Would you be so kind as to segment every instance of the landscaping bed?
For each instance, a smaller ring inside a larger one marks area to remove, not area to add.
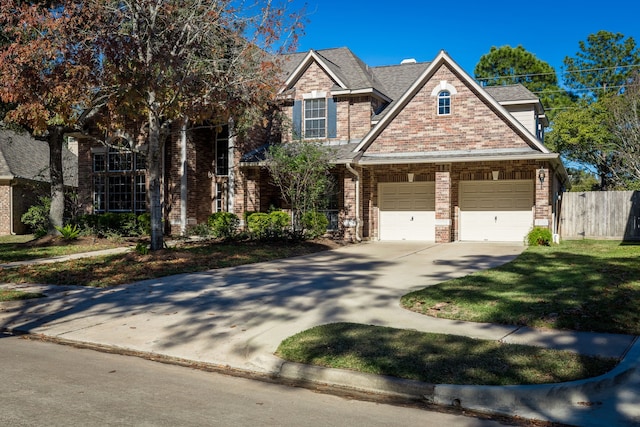
[[[124,254],[90,257],[43,265],[32,265],[9,269],[0,269],[0,282],[9,283],[43,283],[57,285],[72,285],[105,287],[176,274],[194,272],[273,260],[308,254],[337,247],[344,243],[328,239],[319,239],[310,241],[279,241],[273,242],[251,241],[239,241],[223,242],[207,240],[181,243],[173,247],[143,254],[134,251]]]

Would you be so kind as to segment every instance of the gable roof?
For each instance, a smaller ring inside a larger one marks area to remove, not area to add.
[[[388,98],[383,85],[374,74],[372,68],[367,65],[348,48],[325,49],[285,55],[283,71],[287,77],[280,92],[281,93],[292,88],[311,63],[315,62],[335,81],[336,85],[332,90],[332,94],[336,95],[357,92],[374,92],[383,98]]]
[[[478,96],[482,100],[491,106],[496,112],[497,116],[509,124],[534,151],[545,154],[552,154],[546,147],[517,120],[493,97],[474,80],[442,49],[436,57],[424,70],[399,99],[391,106],[387,110],[379,122],[375,124],[369,132],[355,149],[354,151],[363,151],[367,149],[376,138],[412,99],[416,94],[441,66],[446,65],[450,67],[458,74],[465,84],[469,86]]]
[[[49,148],[46,142],[34,139],[30,135],[18,133],[11,130],[0,129],[0,179],[22,179],[43,182],[49,182]],[[63,152],[63,169],[65,185],[77,186],[77,156],[64,147]]]

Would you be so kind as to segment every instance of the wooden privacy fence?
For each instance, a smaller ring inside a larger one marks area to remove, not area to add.
[[[640,191],[603,191],[601,192],[568,192],[562,194],[560,222],[560,236],[565,239],[581,239],[585,238],[631,240],[640,240]]]

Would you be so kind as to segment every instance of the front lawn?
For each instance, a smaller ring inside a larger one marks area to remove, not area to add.
[[[618,360],[583,356],[570,352],[545,349],[521,345],[505,344],[495,341],[480,340],[457,336],[419,332],[415,331],[346,323],[319,326],[302,332],[282,342],[276,353],[279,357],[293,362],[345,369],[380,375],[387,375],[435,384],[512,385],[554,383],[569,381],[598,376],[612,369]]]
[[[276,242],[260,242],[248,241],[223,243],[213,242],[187,243],[173,249],[165,249],[144,255],[132,251],[126,254],[93,257],[42,265],[23,266],[11,269],[0,269],[0,282],[9,283],[41,283],[59,285],[75,285],[99,287],[113,286],[136,281],[182,273],[195,272],[272,260],[307,254],[329,249],[337,243],[328,241]]]
[[[582,240],[584,241],[566,241],[550,247],[530,247],[515,260],[503,266],[439,284],[405,295],[400,302],[406,308],[427,315],[450,319],[570,330],[607,332],[640,335],[640,245],[623,244],[619,242]]]
[[[14,236],[0,236],[0,263],[7,263],[17,261],[21,261],[39,258],[48,258],[58,256],[99,250],[123,246],[122,242],[105,239],[99,239],[91,237],[83,237],[73,240],[65,240],[60,237],[46,236],[36,240],[33,235],[18,235]]]

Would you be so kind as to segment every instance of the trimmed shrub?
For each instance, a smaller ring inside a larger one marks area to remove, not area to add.
[[[21,217],[21,222],[29,227],[30,231],[34,233],[36,237],[41,237],[47,234],[50,225],[49,216],[51,201],[50,197],[43,196],[38,198],[38,204],[32,205]]]
[[[101,214],[89,214],[78,217],[77,224],[83,233],[95,235],[100,237],[119,236],[135,237],[150,234],[150,218],[149,214],[142,214],[137,216],[133,213],[115,213],[110,212]]]
[[[240,223],[238,216],[229,212],[217,212],[212,214],[208,218],[208,224],[211,229],[212,235],[216,238],[229,239],[235,236]]]
[[[527,235],[526,239],[529,246],[550,246],[553,239],[552,233],[548,228],[540,227],[534,227]]]
[[[269,213],[254,213],[247,217],[247,226],[251,236],[254,239],[262,240],[275,239],[281,239],[287,235],[291,222],[290,217],[287,213],[280,211],[273,211]]]
[[[314,211],[310,211],[304,213],[301,218],[304,231],[304,237],[308,239],[313,239],[322,236],[326,233],[329,222],[328,217],[323,213]]]

